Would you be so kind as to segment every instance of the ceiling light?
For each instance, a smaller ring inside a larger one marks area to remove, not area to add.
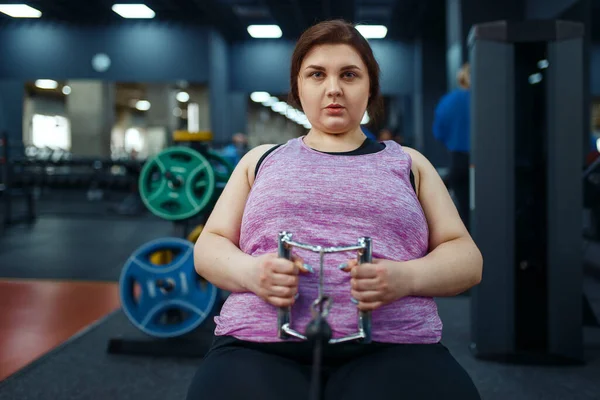
[[[384,39],[387,34],[387,27],[383,25],[357,25],[356,28],[361,34],[361,35],[367,39]]]
[[[246,28],[251,37],[256,38],[280,38],[282,35],[282,31],[278,25],[251,25]]]
[[[112,6],[112,10],[119,15],[124,18],[141,19],[150,19],[155,17],[155,12],[144,4],[115,4]]]
[[[537,84],[541,82],[543,78],[541,73],[537,73],[529,76],[529,83],[532,85]]]
[[[272,105],[271,107],[274,112],[278,112],[279,113],[284,112],[287,110],[288,106],[285,102],[281,102],[281,101]]]
[[[0,4],[0,12],[8,15],[14,18],[39,18],[43,15],[40,11],[27,5],[23,4]]]
[[[35,81],[35,85],[37,88],[44,89],[56,89],[58,86],[58,82],[54,80],[44,79],[40,79]]]
[[[182,91],[178,93],[177,92],[176,99],[178,101],[184,103],[189,101],[190,97],[188,93],[183,91]]]
[[[62,88],[62,93],[65,95],[69,95],[72,91],[71,87],[67,85]]]
[[[600,139],[599,137],[596,141],[596,147],[598,152],[600,152]]]
[[[250,97],[253,102],[262,103],[266,102],[267,101],[271,98],[270,94],[268,92],[260,91],[259,92],[255,92],[251,93]]]
[[[147,111],[150,109],[151,105],[151,104],[149,101],[145,100],[140,100],[136,102],[136,109],[140,110],[141,111]]]
[[[280,100],[276,97],[273,96],[271,97],[265,101],[262,102],[263,105],[269,107],[270,107],[279,101]]]
[[[365,113],[362,120],[361,121],[361,125],[368,124],[370,122],[370,118],[367,111],[366,113],[365,111]]]
[[[539,69],[544,69],[548,68],[549,64],[548,60],[544,59],[542,60],[541,60],[537,63]]]

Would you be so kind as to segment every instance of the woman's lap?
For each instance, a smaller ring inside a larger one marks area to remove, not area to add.
[[[466,400],[479,400],[479,395],[470,377],[442,344],[405,345],[378,345],[377,349],[335,366],[324,365],[324,400],[393,399],[397,398],[422,399],[460,398]],[[246,348],[239,344],[234,346],[227,345],[213,349],[202,362],[190,386],[187,399],[235,400],[249,398],[299,400],[306,400],[309,396],[311,366],[280,355],[262,351],[256,348]]]
[[[423,345],[398,345],[367,355],[343,365],[332,374],[327,382],[325,399],[349,400],[380,399],[409,399],[413,400],[424,399],[446,399],[479,400],[480,396],[469,375],[442,344],[425,344]]]
[[[252,349],[237,347],[222,347],[211,352],[203,359],[189,388],[187,398],[189,400],[201,400],[205,399],[218,400],[246,400],[252,398],[264,400],[304,400],[308,399],[309,375],[295,362],[286,358]]]

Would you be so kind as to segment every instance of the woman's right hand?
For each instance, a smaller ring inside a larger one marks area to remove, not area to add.
[[[250,286],[250,290],[267,302],[277,307],[286,307],[294,304],[298,291],[299,273],[312,273],[304,264],[301,258],[294,256],[291,261],[284,258],[279,258],[278,254],[274,253],[269,253],[257,257],[251,278]]]

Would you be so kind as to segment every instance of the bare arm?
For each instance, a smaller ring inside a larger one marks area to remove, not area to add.
[[[402,264],[411,270],[412,282],[412,296],[437,297],[453,296],[465,291],[479,283],[482,277],[483,259],[481,253],[469,234],[460,217],[446,187],[435,169],[425,157],[414,149],[404,148],[412,156],[414,168],[418,173],[418,196],[428,222],[429,230],[429,254],[422,258],[409,261]]]
[[[255,257],[249,255],[240,250],[239,245],[240,229],[244,209],[254,178],[254,169],[259,159],[272,145],[261,145],[248,152],[237,165],[205,225],[194,247],[194,259],[196,272],[219,288],[232,292],[242,292],[249,291],[248,284],[250,276],[257,261]]]

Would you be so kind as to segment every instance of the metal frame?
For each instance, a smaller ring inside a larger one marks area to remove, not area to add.
[[[372,239],[368,237],[359,237],[357,245],[334,247],[326,247],[313,245],[292,241],[292,234],[284,231],[279,233],[278,240],[278,253],[279,257],[291,260],[292,256],[292,248],[295,247],[319,253],[320,257],[319,280],[319,297],[313,302],[312,306],[313,316],[316,311],[316,308],[325,297],[323,290],[323,262],[325,254],[338,252],[357,251],[359,264],[372,262]],[[328,343],[332,344],[359,340],[365,343],[371,343],[371,313],[358,310],[358,331],[355,333],[342,338],[330,339]],[[278,338],[283,339],[295,338],[307,341],[307,337],[292,328],[291,307],[280,307],[278,310],[277,327],[278,325]],[[328,305],[330,308],[331,304],[329,301]]]

